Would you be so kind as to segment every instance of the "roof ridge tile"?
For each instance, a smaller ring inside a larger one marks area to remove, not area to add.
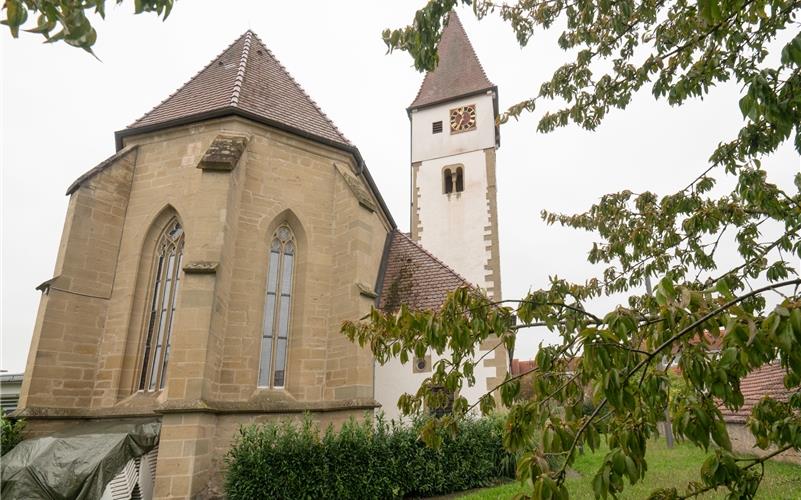
[[[193,81],[195,79],[202,73],[208,69],[221,57],[237,43],[245,34],[239,37],[213,58],[211,59],[209,63],[202,68],[169,95],[160,102],[134,121],[133,123],[128,126],[130,128],[135,126],[137,122],[141,121],[156,110],[186,87],[186,85]]]
[[[489,79],[484,69],[480,59],[479,59],[471,41],[465,30],[463,25],[460,19],[455,11],[452,11],[448,16],[453,15],[458,27],[464,35],[467,45],[475,59],[483,76],[489,81]]]
[[[235,107],[238,106],[239,98],[240,93],[245,74],[250,48],[252,33],[249,29],[245,34],[245,39],[238,70],[233,86],[230,104]]]

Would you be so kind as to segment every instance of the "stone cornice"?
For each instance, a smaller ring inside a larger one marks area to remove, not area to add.
[[[357,399],[338,401],[301,402],[284,400],[272,401],[262,399],[247,401],[214,401],[192,400],[169,401],[154,408],[115,407],[92,409],[80,409],[41,407],[29,407],[16,411],[12,416],[18,418],[23,417],[30,420],[43,419],[86,419],[109,418],[127,418],[171,414],[194,413],[231,414],[285,414],[324,413],[359,410],[372,410],[381,406],[375,399]]]

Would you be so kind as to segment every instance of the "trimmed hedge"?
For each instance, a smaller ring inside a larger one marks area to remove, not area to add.
[[[269,498],[303,499],[392,498],[443,494],[487,485],[501,477],[514,477],[514,462],[502,447],[502,421],[489,418],[463,421],[455,438],[445,437],[442,446],[436,449],[427,447],[417,439],[422,420],[406,426],[385,423],[380,417],[374,420],[366,418],[361,423],[351,419],[336,433],[330,426],[323,434],[308,418],[298,425],[289,422],[273,423],[243,427],[238,438],[226,458],[227,468],[225,485],[227,497],[231,500]]]
[[[11,419],[0,411],[0,456],[4,455],[9,451],[14,448],[17,444],[23,440],[23,431],[26,424],[25,419]]]

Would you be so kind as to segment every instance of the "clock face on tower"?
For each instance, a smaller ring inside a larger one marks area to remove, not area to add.
[[[471,104],[452,109],[450,111],[450,129],[452,134],[474,130],[476,127],[476,114],[475,105]]]

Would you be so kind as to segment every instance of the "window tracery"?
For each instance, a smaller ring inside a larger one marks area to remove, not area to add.
[[[180,286],[181,265],[184,242],[184,234],[181,224],[177,219],[172,219],[158,240],[153,268],[152,286],[148,302],[149,306],[143,360],[138,390],[153,391],[163,389],[166,384],[166,375],[169,358],[171,333],[173,329],[177,298]]]
[[[296,245],[294,236],[289,226],[283,225],[276,230],[271,242],[269,257],[263,321],[258,387],[281,388],[285,386],[285,379],[291,307],[293,276],[296,253]]]

